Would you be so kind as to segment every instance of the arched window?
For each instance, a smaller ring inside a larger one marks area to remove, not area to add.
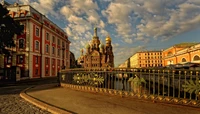
[[[167,55],[168,56],[173,55],[172,52],[168,52]]]
[[[186,62],[186,59],[184,58],[182,58],[182,62]]]
[[[195,55],[193,59],[193,61],[195,61],[200,60],[200,57],[197,55]]]
[[[26,46],[24,46],[25,42],[24,39],[19,39],[19,48],[22,49]]]

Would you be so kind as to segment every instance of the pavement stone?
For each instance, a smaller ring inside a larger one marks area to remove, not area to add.
[[[196,108],[192,108],[184,106],[177,106],[150,102],[131,99],[118,97],[116,96],[110,96],[92,93],[74,90],[67,88],[62,88],[50,86],[46,86],[44,85],[42,86],[36,86],[26,91],[26,95],[27,94],[42,101],[55,106],[66,110],[72,112],[70,113],[87,114],[183,114],[200,114],[200,110]]]
[[[24,86],[12,86],[4,87],[0,87],[0,114],[50,114],[50,112],[43,110],[42,110],[39,108],[31,104],[20,97],[19,95],[21,91],[30,86],[31,85],[27,86],[23,85]]]

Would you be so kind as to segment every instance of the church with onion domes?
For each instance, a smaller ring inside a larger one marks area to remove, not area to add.
[[[83,48],[81,51],[81,55],[78,59],[77,61],[79,65],[80,65],[84,68],[99,68],[114,67],[114,57],[112,49],[111,40],[110,36],[107,36],[107,38],[105,38],[106,43],[105,45],[101,43],[97,34],[97,28],[94,28],[94,34],[90,44],[87,44],[85,48],[86,51],[84,55]]]

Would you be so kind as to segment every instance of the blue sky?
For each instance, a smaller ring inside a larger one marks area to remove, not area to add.
[[[156,50],[165,49],[175,44],[183,42],[200,42],[200,0],[19,0],[20,3],[24,4],[28,4],[39,10],[43,14],[45,15],[51,20],[66,31],[68,35],[71,42],[72,42],[70,47],[72,51],[75,55],[77,59],[80,55],[80,49],[85,47],[89,42],[92,38],[94,25],[98,27],[98,35],[103,44],[105,42],[105,38],[108,34],[111,36],[115,59],[115,66],[117,66],[125,61],[129,57],[137,51],[146,50]],[[13,3],[17,0],[7,0],[7,2]]]

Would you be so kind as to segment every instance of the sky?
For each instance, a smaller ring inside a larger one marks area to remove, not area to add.
[[[98,28],[98,35],[101,41],[101,42],[105,44],[105,38],[109,35],[112,39],[112,43],[114,55],[115,66],[117,66],[124,62],[132,55],[137,51],[152,50],[157,50],[166,49],[175,44],[183,42],[200,42],[200,0],[5,0],[10,3],[18,1],[22,4],[29,4],[40,12],[45,15],[52,21],[64,30],[68,35],[68,37],[71,42],[70,46],[70,50],[74,53],[77,59],[80,55],[80,49],[85,48],[86,44],[90,43],[92,39],[93,33],[93,28],[96,27]]]

